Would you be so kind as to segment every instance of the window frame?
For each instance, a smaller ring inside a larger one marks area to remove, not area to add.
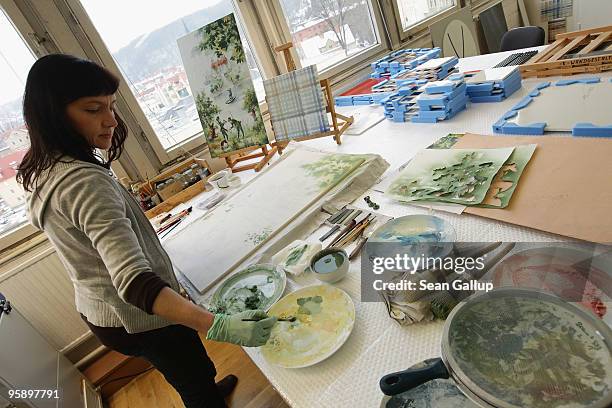
[[[447,17],[462,8],[462,0],[455,0],[455,5],[434,15],[419,21],[405,29],[403,27],[398,2],[401,0],[390,0],[392,4],[395,23],[401,42],[413,40],[419,36],[422,32],[427,30],[430,25]]]
[[[368,8],[371,15],[374,29],[378,44],[357,53],[324,69],[318,71],[320,79],[330,79],[333,84],[339,82],[337,77],[363,67],[363,62],[370,62],[375,56],[389,52],[391,47],[380,6],[379,0],[367,0]],[[262,27],[269,42],[269,49],[273,49],[281,44],[292,42],[292,36],[280,0],[251,0],[250,5],[266,24]],[[281,74],[287,72],[286,65],[281,53],[274,53],[274,58]],[[302,63],[294,48],[291,51],[296,67],[301,69]]]
[[[136,134],[144,143],[145,149],[154,154],[161,165],[165,164],[188,151],[200,148],[206,143],[203,132],[197,133],[185,141],[168,150],[163,147],[148,119],[128,85],[113,57],[84,7],[79,0],[61,0],[73,18],[67,21],[71,29],[81,31],[105,67],[120,75],[122,79],[118,92],[118,103],[121,111],[129,112],[136,123],[132,125],[138,129]]]
[[[17,5],[14,0],[0,0],[0,7],[4,12],[15,29],[17,33],[32,52],[36,59],[47,53],[41,45],[40,38],[34,29],[28,22],[26,18]],[[17,227],[0,235],[0,251],[34,235],[38,230],[32,226],[29,221]]]

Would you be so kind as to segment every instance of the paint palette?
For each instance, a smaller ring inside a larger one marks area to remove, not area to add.
[[[344,291],[330,285],[319,285],[305,287],[289,294],[284,297],[270,308],[269,314],[279,317],[296,316],[296,322],[278,322],[273,328],[268,343],[261,348],[264,358],[271,364],[286,368],[299,368],[311,366],[320,362],[331,356],[345,343],[353,329],[355,318],[355,309],[353,301]]]
[[[256,309],[265,310],[269,309],[282,295],[285,289],[286,283],[286,275],[283,268],[270,264],[255,264],[233,275],[223,282],[214,294],[211,303],[211,308],[219,313],[234,314],[247,310],[252,310]]]

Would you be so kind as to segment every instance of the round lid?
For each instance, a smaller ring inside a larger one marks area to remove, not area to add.
[[[442,351],[445,360],[457,381],[483,401],[495,407],[528,407],[532,408],[579,407],[609,407],[612,402],[612,332],[609,327],[589,313],[570,304],[553,295],[527,289],[503,288],[470,298],[453,310],[446,323]]]

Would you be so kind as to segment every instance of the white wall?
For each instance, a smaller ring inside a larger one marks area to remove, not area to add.
[[[598,27],[603,26],[612,25],[612,0],[573,0],[573,15],[567,18],[567,32]],[[530,21],[531,25],[540,25],[547,33],[547,22],[540,19],[540,14],[541,0],[524,0]]]
[[[568,21],[568,31],[572,31],[593,28],[603,26],[612,25],[612,0],[574,0],[574,9],[572,21]]]

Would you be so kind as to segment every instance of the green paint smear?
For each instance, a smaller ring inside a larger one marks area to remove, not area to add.
[[[360,165],[365,161],[365,156],[358,155],[336,154],[332,154],[324,157],[312,163],[306,164],[302,166],[308,176],[315,177],[318,181],[318,187],[322,190],[332,187],[339,183],[345,176]]]
[[[291,250],[289,254],[285,263],[286,266],[291,266],[297,264],[300,259],[308,247],[308,244],[304,244],[303,246],[299,247],[299,246]]]
[[[297,299],[297,303],[299,306],[298,310],[298,314],[305,314],[309,315],[316,314],[321,312],[321,304],[323,300],[322,297],[317,295],[313,297],[299,298]]]
[[[449,149],[455,145],[464,134],[448,134],[427,147],[429,149]]]
[[[233,288],[222,301],[210,308],[212,313],[235,314],[247,310],[254,310],[259,309],[262,304],[268,299],[258,287],[257,285],[238,288]],[[269,276],[267,280],[271,280]]]
[[[243,242],[250,242],[254,245],[256,246],[260,244],[266,240],[270,235],[272,233],[272,229],[267,228],[262,231],[263,232],[257,233],[250,233],[247,235],[247,239]]]

